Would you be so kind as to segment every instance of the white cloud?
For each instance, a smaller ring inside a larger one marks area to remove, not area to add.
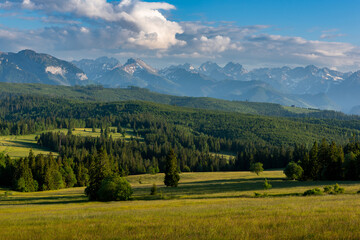
[[[84,33],[88,33],[91,31],[89,29],[85,27],[81,27],[80,30],[80,32]]]
[[[9,39],[7,40],[12,40],[16,39],[18,35],[14,32],[2,29],[0,29],[0,38]]]
[[[138,45],[151,49],[166,49],[174,45],[185,45],[186,43],[177,39],[175,35],[183,33],[181,26],[177,23],[166,19],[166,17],[158,10],[172,10],[176,8],[172,5],[167,3],[151,2],[144,2],[136,0],[124,0],[117,4],[110,3],[105,0],[64,0],[60,1],[54,0],[24,0],[22,6],[28,9],[35,9],[47,12],[55,11],[61,13],[73,13],[80,17],[92,19],[100,19],[111,24],[117,24],[124,28],[132,31],[136,34],[128,38],[129,42]]]
[[[30,1],[32,0],[23,0],[22,6],[27,9],[31,9],[30,10],[35,8],[35,4],[32,2]]]
[[[195,38],[194,40],[195,42],[199,42],[199,49],[203,52],[215,52],[220,53],[225,51],[229,49],[234,47],[231,43],[231,39],[228,37],[226,37],[218,35],[213,38],[208,38],[205,36],[201,36],[200,39]]]
[[[320,38],[323,39],[332,39],[345,36],[345,34],[339,34],[341,33],[337,34],[327,34],[325,33],[321,35]]]

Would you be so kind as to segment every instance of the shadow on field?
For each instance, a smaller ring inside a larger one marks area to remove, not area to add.
[[[51,196],[47,197],[9,197],[0,201],[0,206],[17,205],[43,205],[60,204],[64,204],[81,203],[88,202],[88,199],[84,196]]]
[[[235,192],[239,192],[238,197],[250,197],[247,195],[242,195],[241,192],[258,191],[264,190],[264,178],[258,177],[260,178],[244,179],[214,180],[182,183],[180,182],[177,188],[160,187],[157,192],[162,192],[167,198],[192,198],[192,196],[197,195],[196,198],[202,198],[202,194],[206,198],[229,198],[229,195],[223,196],[205,196],[207,195],[227,193]],[[289,181],[282,178],[266,178],[272,185],[272,189],[296,188],[301,187],[311,189],[317,187],[321,188],[321,186],[338,184],[346,188],[347,185],[359,184],[359,182],[343,181]],[[154,200],[154,198],[143,196],[150,193],[150,188],[136,188],[135,192],[139,200]],[[288,193],[279,193],[278,196],[294,195],[295,193],[292,191]],[[297,194],[300,194],[304,191],[301,191]]]

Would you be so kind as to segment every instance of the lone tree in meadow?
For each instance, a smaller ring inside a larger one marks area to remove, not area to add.
[[[284,174],[286,175],[288,179],[293,180],[298,180],[302,178],[304,172],[301,166],[297,164],[294,162],[290,162],[286,167],[284,170]]]
[[[264,171],[263,166],[263,164],[259,162],[255,162],[257,163],[252,163],[250,167],[250,171],[257,174],[258,175],[262,172]]]
[[[165,173],[164,184],[167,186],[173,187],[177,187],[179,182],[180,178],[177,168],[177,160],[174,152],[172,148],[166,158],[166,166]]]

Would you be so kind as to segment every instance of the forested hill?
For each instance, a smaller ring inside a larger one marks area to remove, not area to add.
[[[99,86],[89,86],[85,87],[81,86],[70,87],[39,84],[24,84],[0,83],[0,97],[4,98],[10,95],[27,95],[46,96],[59,97],[67,99],[79,100],[83,102],[110,102],[119,101],[138,100],[177,106],[213,110],[269,116],[295,117],[340,119],[347,120],[355,119],[360,120],[360,117],[346,115],[340,112],[330,111],[323,111],[311,109],[305,109],[293,107],[285,107],[278,104],[231,101],[209,98],[181,97],[156,93],[148,90],[135,87],[124,89],[125,88],[110,89]]]
[[[107,102],[82,102],[78,100],[69,100],[61,98],[38,96],[18,96],[6,97],[0,100],[0,134],[4,135],[11,134],[25,134],[57,128],[63,128],[68,126],[77,127],[98,127],[115,126],[119,123],[130,126],[139,132],[148,130],[155,123],[161,125],[169,124],[185,130],[186,134],[195,135],[204,134],[212,137],[278,146],[292,146],[296,144],[311,144],[315,141],[323,138],[345,144],[352,135],[360,133],[360,121],[354,120],[317,119],[299,118],[292,118],[261,116],[246,114],[189,108],[139,101]]]

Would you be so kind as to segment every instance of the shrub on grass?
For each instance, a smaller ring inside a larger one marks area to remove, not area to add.
[[[272,187],[272,186],[268,181],[266,178],[264,181],[264,184],[263,185],[265,190],[273,188]]]
[[[313,188],[315,189],[311,189],[304,192],[303,196],[319,195],[322,195],[323,194],[321,190],[318,188]]]
[[[254,196],[257,197],[261,197],[263,195],[261,193],[255,192],[254,191]]]
[[[131,187],[127,180],[126,179],[119,176],[111,176],[113,177],[108,177],[103,180],[99,189],[97,193],[98,199],[101,201],[124,201],[128,200],[131,196],[133,192]]]
[[[343,194],[345,190],[345,189],[340,187],[338,186],[340,185],[336,184],[333,186],[325,186],[324,188],[324,192],[328,194]]]
[[[263,164],[264,163],[258,162],[254,163],[252,163],[250,167],[250,171],[258,175],[262,172],[264,171]]]
[[[360,190],[356,193],[359,194],[360,194]]]
[[[284,173],[287,177],[289,179],[293,180],[297,180],[301,179],[302,176],[304,171],[303,171],[302,167],[294,162],[290,162],[286,167],[284,171]]]
[[[157,195],[157,187],[155,183],[154,183],[151,189],[150,195]]]
[[[183,168],[182,172],[191,172],[190,166],[189,168],[186,164]]]
[[[260,194],[262,193],[254,192],[254,196],[257,198],[263,197],[267,197],[270,196],[266,193]]]

